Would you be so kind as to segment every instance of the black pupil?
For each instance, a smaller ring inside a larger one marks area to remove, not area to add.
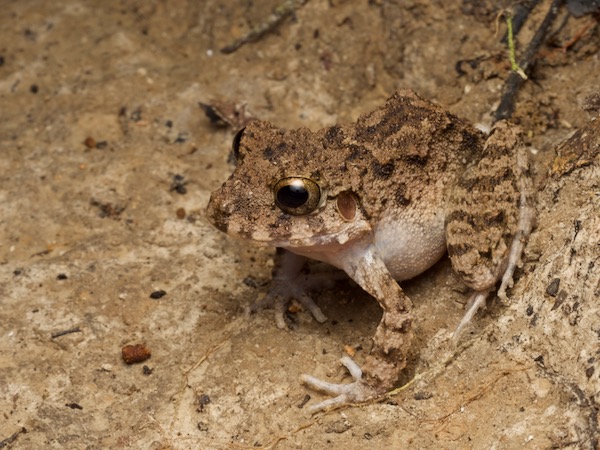
[[[301,206],[305,204],[309,197],[308,191],[301,185],[291,184],[281,188],[277,193],[277,199],[279,203],[286,206],[290,208],[296,208]]]

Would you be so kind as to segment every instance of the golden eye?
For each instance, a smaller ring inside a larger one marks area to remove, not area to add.
[[[273,190],[276,204],[283,212],[293,215],[303,215],[308,214],[316,210],[320,203],[321,197],[321,190],[318,184],[311,179],[298,177],[291,177],[279,180],[275,185]]]

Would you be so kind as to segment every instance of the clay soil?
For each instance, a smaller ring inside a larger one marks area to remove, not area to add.
[[[527,282],[560,229],[574,240],[578,232],[596,236],[581,215],[599,198],[579,188],[560,191],[562,204],[580,208],[571,215],[544,215],[507,306],[492,298],[456,344],[448,338],[462,316],[468,294],[445,258],[423,275],[402,285],[415,304],[416,338],[403,382],[409,385],[380,402],[311,415],[306,408],[325,397],[302,386],[298,377],[305,372],[336,382],[350,381],[338,358],[349,353],[362,363],[381,313],[376,303],[348,280],[314,294],[330,321],[319,325],[304,311],[290,311],[290,329],[277,329],[270,309],[249,315],[248,306],[264,296],[269,284],[273,250],[235,241],[213,228],[204,217],[209,195],[230,175],[230,144],[237,125],[219,126],[210,121],[198,103],[237,107],[243,117],[254,116],[288,128],[329,126],[375,108],[397,89],[410,88],[480,126],[489,127],[510,70],[502,20],[496,25],[501,2],[398,0],[317,0],[286,2],[282,0],[3,1],[0,16],[0,449],[71,449],[436,448],[593,448],[597,443],[600,378],[600,324],[598,304],[598,246],[580,297],[562,296],[552,271],[537,284]],[[587,97],[598,92],[600,75],[598,21],[592,16],[573,17],[563,7],[537,57],[534,71],[519,93],[513,118],[524,130],[534,163],[536,184],[542,193],[559,143],[587,124],[595,113],[582,108]],[[270,20],[281,5],[296,6],[274,29],[227,55],[220,50]],[[541,0],[517,36],[517,56],[524,50],[551,4]],[[122,347],[143,343],[152,358],[128,366],[122,359]],[[541,209],[549,210],[558,193],[540,195]]]

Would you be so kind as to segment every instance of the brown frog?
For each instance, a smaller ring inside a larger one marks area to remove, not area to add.
[[[362,369],[348,357],[341,359],[356,381],[349,384],[330,384],[304,374],[302,380],[311,387],[336,397],[317,404],[313,409],[323,409],[340,404],[364,401],[380,395],[394,387],[405,364],[412,337],[413,305],[396,281],[407,280],[427,270],[447,251],[454,269],[473,291],[468,310],[458,330],[468,321],[500,280],[499,296],[504,299],[534,220],[533,192],[528,174],[527,158],[516,129],[505,122],[498,122],[488,137],[464,121],[408,90],[394,94],[381,108],[360,117],[355,123],[335,126],[313,133],[307,129],[283,130],[263,121],[254,121],[241,130],[234,139],[233,148],[238,164],[234,172],[221,188],[212,194],[208,207],[208,216],[217,228],[231,235],[284,249],[277,254],[272,287],[266,301],[274,303],[278,327],[285,327],[284,312],[291,299],[299,300],[320,323],[327,319],[306,292],[309,285],[301,271],[307,257],[322,261],[341,269],[379,302],[384,314],[373,338],[373,346]]]

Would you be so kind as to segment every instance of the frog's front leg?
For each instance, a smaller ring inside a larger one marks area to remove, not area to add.
[[[391,275],[374,245],[368,244],[365,248],[358,251],[354,248],[351,255],[345,255],[346,262],[343,266],[347,274],[378,301],[383,310],[383,315],[373,339],[373,347],[362,369],[348,357],[342,358],[342,364],[349,370],[355,381],[349,384],[334,384],[325,382],[309,375],[302,375],[302,381],[310,387],[336,397],[312,406],[311,411],[321,410],[344,404],[362,402],[377,397],[393,388],[406,364],[406,357],[412,338],[411,326],[412,318],[412,303]]]
[[[282,329],[286,327],[285,318],[285,313],[290,303],[294,299],[308,309],[316,320],[320,323],[326,322],[327,318],[319,307],[307,293],[315,289],[332,287],[336,277],[330,273],[304,274],[302,270],[308,258],[293,253],[282,248],[277,248],[271,285],[265,298],[251,306],[252,313],[267,306],[273,306],[277,328]]]

